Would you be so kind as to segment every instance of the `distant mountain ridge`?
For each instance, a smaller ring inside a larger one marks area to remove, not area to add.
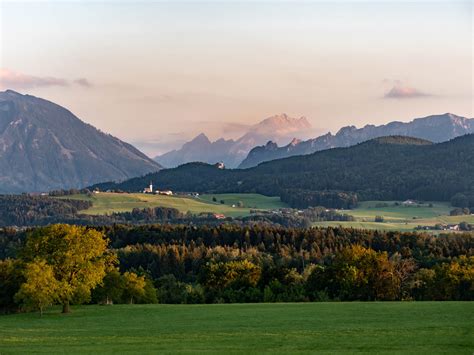
[[[367,125],[361,128],[357,128],[354,126],[347,126],[342,128],[334,135],[328,133],[319,137],[300,142],[294,141],[285,146],[280,147],[274,142],[270,141],[265,145],[253,148],[245,159],[238,167],[241,168],[247,168],[255,166],[263,162],[298,155],[304,155],[327,149],[339,147],[348,147],[378,137],[399,135],[420,138],[437,143],[447,141],[456,137],[467,134],[474,133],[474,120],[449,113],[439,115],[434,115],[416,119],[407,123],[395,121],[387,124],[378,126],[372,125]]]
[[[300,132],[311,128],[311,126],[305,117],[293,118],[285,114],[280,114],[268,118],[253,126],[242,136],[236,140],[231,139],[227,140],[221,138],[212,143],[203,132],[190,141],[186,143],[178,150],[174,150],[154,158],[158,162],[163,166],[172,168],[190,162],[203,162],[211,164],[221,161],[228,167],[233,168],[237,167],[247,155],[252,148],[259,144],[263,144],[269,140],[282,139],[288,139]]]
[[[38,192],[56,189],[79,188],[105,180],[121,181],[132,177],[160,170],[161,166],[132,146],[83,122],[66,109],[49,101],[29,95],[23,95],[11,90],[0,92],[0,193]]]

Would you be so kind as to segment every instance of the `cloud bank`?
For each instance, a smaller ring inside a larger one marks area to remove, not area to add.
[[[67,87],[71,85],[70,81],[66,79],[48,76],[36,76],[18,72],[4,68],[0,68],[0,89],[4,90],[7,89],[30,89],[34,88],[58,86],[63,87]],[[83,87],[89,88],[93,85],[85,78],[80,78],[73,81],[72,83]]]

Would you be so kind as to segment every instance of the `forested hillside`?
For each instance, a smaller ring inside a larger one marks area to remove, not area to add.
[[[285,201],[296,207],[323,205],[327,207],[349,208],[360,200],[398,200],[411,199],[448,201],[459,192],[467,196],[474,195],[474,135],[466,135],[445,143],[431,144],[427,141],[404,137],[385,137],[365,142],[349,148],[338,148],[303,156],[298,156],[264,163],[254,168],[242,170],[223,170],[207,164],[194,163],[129,180],[119,184],[113,183],[98,184],[92,188],[139,191],[151,181],[160,189],[171,189],[177,191],[215,192],[254,192],[266,195],[279,196]]]

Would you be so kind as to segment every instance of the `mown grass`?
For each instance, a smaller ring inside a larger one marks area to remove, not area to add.
[[[60,315],[58,309],[48,312],[41,318],[35,313],[0,316],[0,354],[19,353],[183,353],[330,353],[471,354],[474,350],[474,302],[390,302],[384,303],[329,303],[273,304],[195,305],[139,305],[85,306],[74,308],[72,314]]]

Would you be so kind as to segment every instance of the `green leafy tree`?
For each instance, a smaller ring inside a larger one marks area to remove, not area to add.
[[[101,283],[107,271],[116,261],[115,255],[106,252],[108,242],[103,233],[96,230],[78,226],[59,224],[36,229],[28,235],[26,244],[21,253],[22,258],[28,263],[37,258],[43,260],[52,268],[54,276],[58,283],[57,298],[63,306],[63,313],[70,313],[70,303],[81,303],[89,299],[91,290]]]
[[[129,303],[132,304],[139,298],[145,296],[145,292],[146,282],[144,276],[139,276],[133,272],[125,272],[124,274],[125,284],[124,297],[129,300]]]
[[[23,305],[25,309],[39,310],[41,317],[45,307],[52,305],[58,296],[59,284],[55,277],[53,268],[47,264],[45,260],[36,259],[25,266],[24,274],[26,281],[21,286],[19,292],[15,295],[15,299]]]
[[[171,274],[160,277],[157,281],[159,303],[172,304],[180,304],[186,302],[186,294],[187,292],[185,283],[177,281],[175,276]]]
[[[19,291],[21,285],[24,281],[24,273],[22,272],[21,263],[19,260],[9,259],[0,260],[0,306],[1,312],[6,313],[13,311],[17,309],[17,305],[14,299],[15,294]]]
[[[103,280],[102,284],[93,290],[93,299],[98,302],[107,304],[120,303],[122,302],[122,298],[126,285],[126,281],[124,277],[117,269],[113,269],[107,273]]]

